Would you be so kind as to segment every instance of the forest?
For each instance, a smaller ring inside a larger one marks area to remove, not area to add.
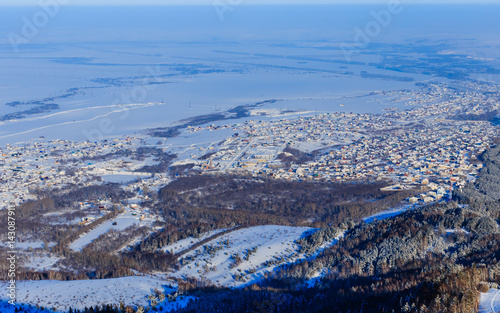
[[[113,231],[102,235],[79,252],[69,249],[69,245],[80,236],[107,220],[113,219],[121,212],[120,208],[126,205],[123,201],[133,195],[129,192],[125,192],[116,184],[82,187],[77,185],[57,190],[33,190],[39,199],[25,203],[16,209],[19,218],[18,235],[24,238],[36,238],[47,243],[38,252],[48,252],[62,258],[57,265],[68,271],[48,271],[40,272],[21,267],[18,279],[59,279],[63,280],[112,278],[130,275],[132,270],[143,272],[165,271],[177,268],[179,255],[161,251],[162,247],[192,236],[197,237],[201,234],[218,229],[234,230],[244,227],[263,225],[305,226],[320,228],[340,224],[348,220],[357,221],[364,217],[394,206],[413,194],[409,192],[381,192],[380,188],[386,186],[387,182],[373,182],[346,184],[323,182],[292,182],[248,176],[214,175],[195,175],[180,178],[161,189],[158,194],[151,194],[151,199],[158,199],[147,204],[154,213],[162,217],[163,221],[154,223],[160,230],[148,234],[147,228],[130,228],[117,233]],[[69,221],[83,214],[77,208],[79,202],[96,202],[103,197],[115,203],[110,212],[87,225],[80,225],[59,223],[51,225],[52,219],[48,214],[68,208],[69,212],[56,216]],[[115,247],[123,246],[137,236],[144,237],[139,243],[129,249],[118,251]],[[56,243],[50,247],[49,242]]]

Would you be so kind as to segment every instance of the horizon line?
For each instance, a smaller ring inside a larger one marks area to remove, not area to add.
[[[139,6],[207,6],[211,7],[216,6],[216,4],[198,3],[84,3],[76,2],[78,3],[59,4],[62,6],[85,7],[116,7]],[[388,5],[388,1],[361,1],[357,2],[347,1],[340,1],[342,2],[330,3],[319,2],[299,3],[281,3],[271,2],[261,3],[243,2],[237,6],[298,6],[335,5],[348,5],[352,6],[361,5]],[[455,1],[451,2],[446,0],[436,1],[427,0],[416,2],[410,0],[410,2],[402,0],[404,1],[398,1],[400,5],[434,5],[438,4],[443,5],[500,5],[500,1],[496,1],[494,2],[486,0],[474,2],[468,1]],[[39,7],[41,4],[22,3],[10,4],[0,3],[0,7]]]

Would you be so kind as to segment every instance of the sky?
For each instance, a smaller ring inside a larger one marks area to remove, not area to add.
[[[42,3],[52,3],[56,2],[60,4],[75,5],[180,5],[229,5],[233,6],[237,5],[268,4],[323,4],[352,3],[387,3],[394,1],[405,3],[473,3],[471,4],[483,3],[500,4],[500,0],[0,0],[0,6],[23,6],[27,5],[36,6]]]

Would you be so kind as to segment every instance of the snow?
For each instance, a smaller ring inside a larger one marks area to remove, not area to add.
[[[281,111],[277,109],[252,109],[254,110],[250,110],[249,112],[251,116],[256,116],[267,115],[273,117],[277,117],[281,115]]]
[[[140,217],[141,213],[137,213],[137,216],[132,215],[132,210],[124,213],[113,219],[107,221],[101,224],[89,232],[83,235],[72,243],[69,248],[75,251],[80,251],[87,245],[92,241],[112,229],[119,231],[127,228],[135,224],[144,225],[150,224],[154,221],[151,219],[146,219],[140,222]],[[118,225],[112,225],[116,221]]]
[[[496,313],[500,311],[500,290],[496,289],[491,289],[486,293],[481,293],[481,296],[479,306],[479,313]]]
[[[24,242],[17,242],[15,243],[15,247],[18,249],[28,250],[29,248],[33,248],[33,249],[37,248],[41,248],[44,246],[44,242],[42,241],[28,241]]]
[[[136,276],[120,278],[97,280],[63,281],[17,281],[17,303],[21,303],[41,306],[50,308],[54,307],[59,311],[68,311],[70,306],[75,309],[83,309],[87,307],[105,304],[118,304],[122,301],[125,305],[138,306],[143,306],[150,305],[147,296],[153,294],[155,289],[157,289],[166,294],[174,291],[174,288],[166,287],[171,283],[159,278],[150,276]],[[0,282],[1,289],[5,290],[7,286],[7,282]],[[2,300],[7,300],[3,295]]]
[[[228,229],[218,229],[220,230],[216,230],[202,234],[201,236],[197,238],[191,237],[184,239],[178,241],[170,245],[165,246],[161,249],[165,252],[168,252],[173,251],[173,253],[178,253],[187,249],[188,249],[193,246],[193,245],[210,237],[225,231]]]
[[[123,173],[115,173],[117,174],[106,175],[102,175],[101,177],[103,182],[118,183],[125,183],[138,180],[142,178],[148,178],[148,176],[144,175],[139,175]]]
[[[298,142],[292,147],[299,150],[300,150],[304,152],[309,153],[316,150],[320,150],[321,149],[328,145],[324,142],[320,141],[317,142],[315,141],[313,142]]]
[[[445,229],[446,234],[463,233],[467,235],[471,233],[464,229]]]
[[[333,240],[323,243],[311,257],[311,258],[315,258],[316,257],[324,250],[328,248],[333,246],[333,245],[337,244],[340,239],[344,238],[347,231],[343,231],[339,233],[338,233],[336,237]]]
[[[184,159],[186,160],[182,160],[174,162],[170,165],[173,167],[174,166],[180,166],[192,164],[197,164],[198,162],[198,161],[191,159]]]
[[[57,110],[28,116],[23,119],[0,122],[0,144],[25,141],[42,135],[49,139],[89,140],[94,141],[142,131],[148,128],[171,126],[180,121],[198,115],[220,113],[240,105],[252,104],[270,99],[279,99],[283,101],[266,104],[251,112],[257,116],[264,113],[277,117],[285,110],[314,111],[381,112],[390,104],[387,99],[378,100],[376,96],[357,97],[376,90],[416,88],[414,82],[401,82],[362,78],[356,75],[334,74],[339,70],[338,65],[327,63],[315,64],[316,69],[312,71],[299,68],[283,68],[297,65],[295,60],[284,58],[280,60],[274,59],[267,67],[253,66],[260,58],[244,56],[238,57],[241,64],[227,63],[227,56],[212,51],[220,48],[220,43],[206,43],[198,42],[199,49],[191,49],[189,44],[178,43],[158,44],[158,48],[148,47],[149,58],[140,57],[146,63],[142,67],[134,57],[117,52],[102,52],[99,45],[88,43],[88,50],[61,43],[57,54],[71,56],[84,54],[90,58],[100,59],[97,63],[59,62],[39,51],[24,52],[0,61],[3,76],[0,80],[1,97],[2,103],[17,101],[36,101],[50,96],[55,97],[62,96],[71,88],[78,88],[78,92],[70,97],[53,100],[61,107]],[[196,74],[186,74],[172,66],[151,67],[146,64],[162,64],[195,61],[218,73]],[[350,66],[355,73],[365,69],[374,73],[387,71],[366,66]],[[15,107],[3,106],[2,115],[25,110],[25,106]],[[94,81],[97,77],[123,81],[122,85]],[[144,50],[144,46],[131,44],[125,48],[131,52]],[[271,52],[281,48],[261,46],[262,52]],[[118,51],[124,51],[120,43],[109,42]],[[411,75],[417,80],[428,80],[426,75]],[[141,86],[143,78],[154,84]],[[145,91],[140,97],[135,94],[138,88]],[[113,64],[113,71],[109,72],[109,64]],[[339,107],[339,103],[345,103],[346,107]],[[321,55],[327,52],[315,51]],[[185,55],[180,58],[172,55]],[[163,54],[168,50],[170,56]]]
[[[298,254],[299,247],[295,242],[311,232],[314,228],[302,227],[293,227],[266,225],[238,230],[224,235],[213,240],[181,257],[182,265],[179,271],[171,274],[172,277],[203,277],[215,284],[231,287],[239,287],[255,283],[267,272],[273,271],[277,266],[306,258],[314,258],[325,249],[334,245],[344,236],[346,232],[339,233],[337,237],[321,246],[311,255]],[[407,205],[402,207],[383,211],[365,218],[366,223],[389,218],[401,214],[413,206]],[[200,238],[188,238],[163,248],[164,252],[172,250],[176,253],[187,249],[196,243],[210,236],[206,234]],[[243,260],[241,264],[233,268],[229,267],[235,262],[231,257],[237,253]],[[245,253],[253,248],[258,249],[248,260],[244,260]],[[211,254],[206,248],[213,246],[217,251]],[[321,276],[322,272],[317,272],[312,279],[316,279]],[[273,265],[270,261],[276,261]],[[241,275],[242,279],[237,278]]]
[[[363,219],[365,223],[370,223],[376,220],[382,220],[397,216],[405,212],[412,207],[407,205],[399,208],[394,208],[382,211],[372,215]]]
[[[39,255],[33,256],[28,257],[23,260],[24,261],[23,265],[27,268],[35,269],[39,271],[49,270],[53,269],[54,265],[62,258],[47,254],[43,255]]]
[[[178,272],[172,273],[172,277],[203,277],[215,284],[232,287],[238,287],[256,282],[267,272],[272,271],[279,263],[266,265],[263,263],[283,257],[282,263],[289,262],[298,257],[298,245],[294,242],[312,230],[307,227],[293,227],[268,225],[242,229],[226,234],[183,256],[183,264]],[[231,256],[237,253],[243,261],[239,265],[231,269],[230,265],[234,263]],[[210,255],[204,248],[211,246],[221,249]],[[245,252],[254,248],[258,249],[245,261]],[[235,275],[244,274],[244,278],[240,280],[235,279]],[[228,242],[227,246],[224,242]]]

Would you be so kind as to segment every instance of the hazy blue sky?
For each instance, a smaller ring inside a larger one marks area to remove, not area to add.
[[[173,5],[182,4],[186,5],[197,4],[213,5],[215,2],[220,4],[227,3],[256,4],[324,4],[347,3],[387,3],[395,0],[0,0],[0,5],[14,6],[15,5],[32,5],[37,6],[39,2],[48,3],[56,1],[70,5],[136,5],[140,4],[145,5]],[[496,3],[500,4],[500,0],[400,0],[401,3]]]

